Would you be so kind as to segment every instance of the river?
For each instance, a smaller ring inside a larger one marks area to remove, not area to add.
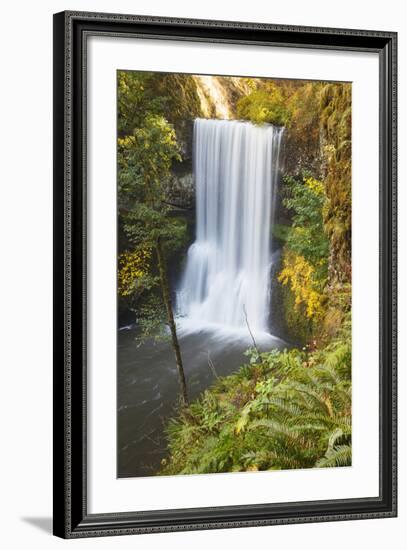
[[[153,475],[159,470],[161,460],[168,455],[165,434],[165,426],[173,415],[179,388],[173,353],[169,342],[163,341],[156,343],[151,340],[139,346],[134,328],[118,331],[118,347],[117,396],[118,416],[117,420],[118,436],[118,477],[148,476]],[[181,335],[180,341],[190,399],[196,398],[215,381],[215,376],[209,364],[208,354],[218,376],[224,376],[236,371],[238,366],[244,364],[248,359],[242,354],[252,343],[249,334],[231,335],[207,331]],[[256,342],[261,350],[265,350],[283,346],[283,341],[269,336]]]

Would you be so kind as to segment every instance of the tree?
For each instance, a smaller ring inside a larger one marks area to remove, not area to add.
[[[144,97],[147,76],[136,73],[123,73],[123,77],[119,81],[119,114],[118,167],[119,208],[125,234],[132,247],[132,251],[125,251],[119,258],[119,291],[125,296],[133,295],[138,299],[144,296],[144,308],[140,309],[139,314],[146,327],[151,330],[151,319],[153,313],[157,321],[161,321],[160,310],[155,307],[156,295],[153,291],[158,285],[161,290],[167,324],[170,330],[171,338],[179,380],[182,403],[188,405],[188,396],[182,358],[176,330],[168,279],[166,258],[168,250],[172,251],[179,247],[185,235],[185,225],[172,216],[169,208],[165,203],[164,183],[169,174],[173,161],[180,160],[179,150],[174,129],[165,118],[157,112],[160,106],[159,102],[151,103]],[[152,252],[156,253],[156,267],[153,263]],[[152,111],[147,110],[148,105]]]

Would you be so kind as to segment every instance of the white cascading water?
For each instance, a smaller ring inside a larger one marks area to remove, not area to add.
[[[188,250],[186,266],[177,295],[177,309],[185,329],[222,327],[228,330],[247,329],[247,324],[253,332],[269,332],[270,304],[271,228],[273,221],[275,198],[279,166],[279,157],[282,129],[271,125],[256,126],[248,122],[210,119],[196,119],[194,126],[194,174],[196,189],[196,240]]]

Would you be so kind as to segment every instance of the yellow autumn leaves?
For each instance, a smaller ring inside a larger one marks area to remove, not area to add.
[[[285,285],[289,284],[295,298],[295,305],[298,311],[303,305],[306,315],[309,319],[322,316],[323,312],[323,296],[317,289],[313,278],[314,268],[303,256],[298,255],[291,251],[287,251],[284,256],[283,261],[283,268],[280,273],[278,278],[281,283]]]
[[[324,184],[320,181],[316,179],[311,177],[306,177],[308,178],[304,178],[304,182],[310,190],[314,192],[316,195],[320,195],[324,194],[325,190],[324,189]]]
[[[139,281],[147,274],[151,259],[151,250],[146,249],[131,252],[126,251],[119,255],[118,287],[119,294],[124,297],[132,294],[138,281]]]
[[[308,319],[315,319],[323,317],[323,307],[324,297],[317,284],[315,274],[315,267],[302,255],[298,254],[291,250],[286,250],[283,257],[283,267],[277,279],[284,285],[289,285],[294,297],[294,301],[297,311],[304,310]],[[303,180],[306,186],[316,195],[324,195],[324,183],[314,178],[308,177]],[[293,230],[300,234],[303,228],[297,227]]]

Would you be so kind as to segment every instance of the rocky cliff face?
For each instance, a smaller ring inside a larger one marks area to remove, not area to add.
[[[200,117],[205,118],[232,119],[236,117],[236,103],[245,94],[249,93],[250,89],[247,83],[239,77],[233,77],[194,75],[191,79],[200,103]],[[176,208],[189,209],[194,208],[195,200],[195,193],[192,169],[193,126],[195,121],[191,118],[182,120],[175,124],[175,128],[182,161],[174,164],[171,175],[167,182],[167,201]]]
[[[201,104],[202,116],[205,118],[231,119],[236,117],[236,105],[238,100],[245,94],[249,93],[250,89],[247,83],[242,79],[238,77],[216,76],[212,77],[208,76],[200,75],[193,77]]]
[[[195,205],[195,189],[192,171],[188,171],[183,174],[178,174],[172,173],[172,174],[167,183],[167,191],[166,200],[172,207],[187,210],[193,209]]]

